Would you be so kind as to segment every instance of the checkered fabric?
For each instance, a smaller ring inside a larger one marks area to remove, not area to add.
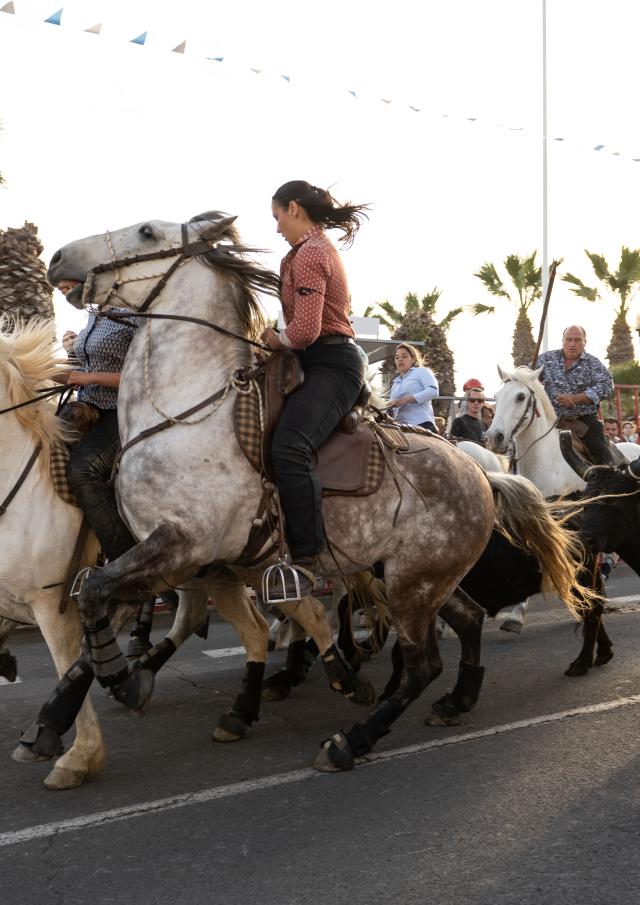
[[[248,389],[251,384],[251,393],[239,392],[236,399],[234,410],[234,419],[236,435],[240,446],[246,457],[256,471],[261,472],[261,433],[259,409],[258,387],[254,380],[244,386]],[[370,495],[378,490],[383,480],[385,464],[382,452],[378,443],[374,441],[371,445],[365,484],[356,491],[332,490],[327,488],[323,488],[323,496],[340,496],[344,495],[363,496]]]
[[[68,447],[64,446],[59,446],[52,449],[50,461],[50,472],[55,491],[64,502],[79,508],[74,496],[69,488],[66,471],[66,468],[70,453]]]

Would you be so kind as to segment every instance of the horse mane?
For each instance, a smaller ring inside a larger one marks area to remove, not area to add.
[[[5,383],[7,391],[7,406],[15,405],[37,397],[36,389],[55,385],[52,377],[64,370],[65,365],[54,357],[55,329],[52,322],[43,318],[33,319],[26,323],[3,315],[0,319],[0,378]],[[55,405],[44,399],[42,401],[19,409],[14,413],[20,424],[30,430],[42,447],[38,462],[48,473],[52,451],[62,446],[68,435],[55,413]]]
[[[503,382],[512,381],[522,384],[534,393],[543,412],[551,422],[555,422],[556,418],[556,414],[552,404],[546,391],[536,375],[536,372],[526,366],[520,365],[512,372],[507,375]]]
[[[252,255],[265,253],[265,250],[244,245],[234,224],[230,223],[216,235],[216,241],[211,250],[202,255],[200,259],[210,267],[223,270],[231,276],[239,292],[235,293],[235,303],[242,327],[248,338],[257,340],[266,326],[266,318],[259,300],[256,294],[264,293],[278,297],[280,292],[280,280],[278,275],[252,258]],[[214,225],[226,219],[227,215],[219,211],[209,211],[193,216],[189,222]]]

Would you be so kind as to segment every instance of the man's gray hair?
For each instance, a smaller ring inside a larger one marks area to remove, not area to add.
[[[573,328],[578,329],[582,332],[584,341],[585,340],[586,342],[587,336],[585,328],[579,325],[570,325],[565,327],[563,331],[562,338],[564,339],[565,335],[567,331]]]

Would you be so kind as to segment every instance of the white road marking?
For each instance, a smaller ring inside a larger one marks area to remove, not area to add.
[[[9,686],[14,685],[20,683],[22,683],[22,679],[18,676],[17,676],[14,682],[10,682],[9,680],[4,677],[0,677],[0,686],[4,686],[5,685]]]
[[[241,646],[235,647],[215,649],[202,651],[203,654],[214,659],[236,656],[245,654],[245,648]]]
[[[28,827],[20,830],[0,834],[0,848],[88,828],[97,828],[111,823],[240,795],[268,790],[290,784],[314,779],[329,781],[327,774],[319,773],[310,767],[251,780],[145,802],[133,805],[85,815],[70,819]],[[377,764],[459,744],[476,741],[580,716],[587,716],[612,711],[623,707],[640,704],[640,694],[531,718],[458,735],[447,737],[371,755],[357,761],[359,766],[373,766]]]

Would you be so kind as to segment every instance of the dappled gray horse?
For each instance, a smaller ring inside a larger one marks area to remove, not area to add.
[[[252,345],[264,325],[255,292],[276,290],[278,278],[255,263],[240,243],[231,218],[213,211],[185,224],[150,221],[71,243],[54,254],[48,275],[53,283],[77,281],[67,298],[101,306],[122,305],[143,317],[123,368],[118,406],[122,448],[117,485],[121,511],[139,544],[86,580],[79,601],[88,631],[101,631],[108,600],[192,580],[206,569],[227,576],[228,584],[258,583],[262,571],[238,566],[263,490],[260,477],[241,452],[232,426],[237,371],[250,365]],[[495,520],[497,500],[501,521],[535,550],[549,529],[539,493],[526,480],[486,474],[473,461],[434,435],[410,455],[396,456],[378,491],[369,497],[335,496],[324,500],[325,527],[332,555],[322,554],[319,572],[329,578],[356,572],[377,560],[384,563],[389,607],[406,666],[398,689],[360,724],[328,741],[317,764],[321,769],[347,769],[389,731],[392,723],[442,670],[435,632],[435,614],[485,547]],[[316,640],[333,688],[351,697],[363,690],[338,655],[323,607],[310,597],[301,602],[279,604]],[[142,709],[152,688],[126,673],[126,663],[111,640],[108,655],[93,663],[99,680],[108,685],[104,662],[107,658],[112,675],[119,670],[120,699],[129,706]],[[570,587],[576,575],[560,542],[549,564]],[[262,682],[258,669],[247,680]]]

